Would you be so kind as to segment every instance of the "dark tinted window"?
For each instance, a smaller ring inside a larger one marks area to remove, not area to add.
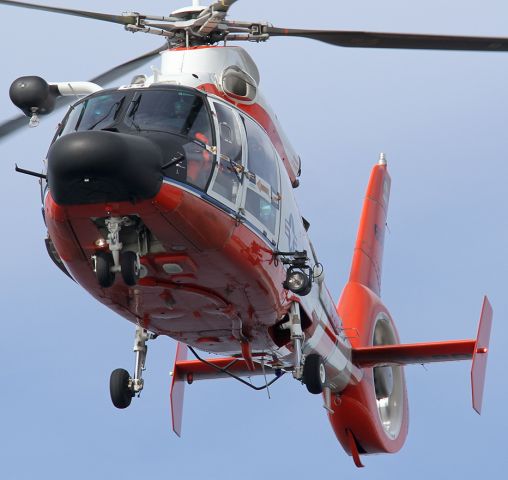
[[[147,130],[174,133],[186,136],[194,137],[204,143],[212,144],[211,122],[206,107],[201,97],[190,92],[174,90],[144,91],[136,96],[131,105],[125,119],[126,126],[139,131]]]
[[[125,100],[125,94],[122,92],[112,92],[105,94],[92,97],[72,107],[62,132],[63,135],[77,131],[103,129],[112,125],[116,120]]]

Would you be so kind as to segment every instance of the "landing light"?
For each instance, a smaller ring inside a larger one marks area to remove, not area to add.
[[[99,238],[95,243],[96,247],[102,249],[106,247],[107,245],[107,241],[105,239],[101,238]]]
[[[307,295],[311,291],[312,285],[311,279],[305,272],[298,268],[290,267],[287,272],[286,279],[283,284],[284,288],[289,290],[298,295],[303,296]]]

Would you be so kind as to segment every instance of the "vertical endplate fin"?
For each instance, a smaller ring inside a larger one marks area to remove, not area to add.
[[[492,323],[493,313],[492,307],[487,297],[485,296],[482,308],[475,347],[473,354],[473,359],[471,371],[472,397],[473,407],[479,415],[481,411],[487,362],[490,337]]]
[[[173,375],[170,395],[170,399],[172,416],[172,428],[176,435],[180,437],[181,433],[183,412],[183,408],[186,378],[185,379],[180,371],[179,373],[178,365],[179,363],[187,360],[188,352],[188,348],[186,344],[178,342],[177,347],[175,361],[172,376]]]

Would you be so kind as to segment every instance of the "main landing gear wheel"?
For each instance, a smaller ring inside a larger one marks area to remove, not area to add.
[[[319,354],[311,354],[306,357],[303,370],[302,380],[310,393],[314,394],[318,394],[322,393],[326,382],[326,372],[323,360]]]
[[[136,285],[139,277],[138,259],[136,253],[132,251],[125,251],[120,254],[120,260],[121,274],[125,284],[129,286],[133,286]]]
[[[115,278],[115,273],[111,271],[114,264],[113,257],[111,253],[103,252],[97,252],[95,255],[95,271],[98,282],[101,287],[106,288],[110,287],[113,285]]]
[[[114,406],[120,409],[126,409],[130,404],[134,393],[131,388],[131,379],[129,373],[125,370],[120,368],[112,371],[110,378],[110,394]]]

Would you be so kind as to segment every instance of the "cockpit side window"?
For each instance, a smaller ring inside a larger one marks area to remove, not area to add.
[[[214,104],[216,110],[220,136],[219,151],[220,155],[217,174],[213,185],[212,190],[233,204],[236,204],[240,190],[240,184],[242,160],[242,137],[237,118],[233,110],[219,103]]]

